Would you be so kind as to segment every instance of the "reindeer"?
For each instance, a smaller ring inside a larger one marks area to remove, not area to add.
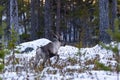
[[[48,62],[50,65],[51,67],[51,63],[50,58],[54,56],[57,56],[57,61],[56,59],[55,65],[57,63],[59,59],[58,50],[60,47],[61,46],[63,46],[64,45],[61,39],[61,37],[62,36],[53,34],[54,37],[52,42],[50,42],[46,45],[41,47],[39,47],[36,49],[36,53],[34,65],[34,68],[37,67],[38,62],[39,64],[40,59],[44,59],[43,60],[42,66],[44,67],[46,61],[48,60]]]

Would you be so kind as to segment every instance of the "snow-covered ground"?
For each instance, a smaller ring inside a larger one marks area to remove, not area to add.
[[[41,39],[35,40],[30,42],[26,42],[19,45],[17,48],[21,52],[23,52],[23,53],[15,54],[16,62],[15,66],[12,65],[10,61],[11,60],[10,57],[12,55],[7,55],[5,58],[6,65],[4,71],[4,73],[0,75],[1,76],[3,80],[117,80],[117,76],[119,75],[119,79],[120,77],[120,73],[118,74],[116,72],[116,61],[113,53],[109,50],[107,50],[98,45],[95,46],[91,48],[83,48],[79,49],[76,47],[68,45],[60,47],[58,53],[60,56],[60,58],[57,64],[56,63],[53,67],[46,64],[44,69],[40,70],[36,72],[35,71],[32,66],[33,61],[34,63],[35,51],[38,46],[42,46],[45,45],[50,42],[50,41],[44,38]],[[107,66],[112,69],[110,71],[106,71],[102,70],[103,69],[98,67],[100,66],[97,66],[96,62],[98,62]],[[51,58],[52,64],[54,64],[56,57],[52,57],[54,58]],[[33,50],[29,51],[30,50],[25,51],[26,48],[33,48]],[[13,69],[14,66],[14,71]]]

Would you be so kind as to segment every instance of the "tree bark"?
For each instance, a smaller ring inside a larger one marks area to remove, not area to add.
[[[100,20],[99,24],[99,28],[100,34],[99,38],[101,42],[106,43],[110,43],[111,41],[111,39],[108,33],[107,34],[107,30],[109,27],[109,6],[108,8],[109,4],[109,1],[107,0],[99,0],[99,22]]]
[[[37,11],[36,16],[36,20],[37,32],[37,38],[40,38],[40,34],[39,33],[41,29],[41,28],[40,24],[41,26],[40,19],[40,0],[36,0],[36,7]]]
[[[56,27],[56,32],[58,32],[59,34],[60,30],[60,12],[61,4],[60,0],[57,0],[57,14]]]
[[[17,0],[10,0],[10,28],[14,27],[15,31],[18,32],[19,32],[18,18],[18,7]]]
[[[39,4],[40,6],[40,1],[38,0],[31,0],[31,40],[34,40],[40,37],[38,37],[38,33],[40,30],[40,8]]]
[[[52,25],[51,21],[51,17],[50,6],[51,8],[50,4],[50,0],[45,0],[45,4],[44,11],[45,9],[44,16],[44,21],[45,19],[44,23],[45,25],[44,32],[45,30],[44,34],[45,32],[45,37],[49,39],[50,39],[50,34],[49,36],[51,29],[51,25]]]
[[[115,18],[117,17],[117,0],[112,0],[111,9],[112,7],[112,14],[111,23],[111,27],[114,32],[115,23],[114,25]]]

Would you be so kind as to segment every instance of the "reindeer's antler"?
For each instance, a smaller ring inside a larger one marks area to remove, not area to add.
[[[53,32],[55,31],[51,31],[52,36],[58,39],[58,35]]]

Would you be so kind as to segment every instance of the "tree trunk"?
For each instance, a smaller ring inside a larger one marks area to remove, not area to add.
[[[7,27],[5,31],[5,39],[6,41],[10,40],[10,30],[9,32],[10,28],[10,0],[9,0],[7,4],[6,11],[7,21],[6,19]]]
[[[50,6],[51,8],[50,4],[50,0],[45,0],[45,5],[44,10],[45,10],[44,14],[44,18],[45,22],[44,21],[45,26],[44,31],[45,29],[45,37],[49,39],[50,39],[50,35],[49,34],[51,30],[51,25],[52,25],[51,21],[51,17]]]
[[[115,18],[117,17],[117,0],[112,0],[111,8],[112,12],[111,24],[111,28],[114,32],[115,23],[114,25]]]
[[[57,14],[56,27],[56,32],[58,32],[59,34],[60,30],[60,12],[61,4],[60,0],[57,0]]]
[[[35,18],[35,0],[31,0],[31,30],[30,39],[33,40],[37,37],[36,32],[36,26],[35,21],[36,23]]]
[[[9,13],[10,18],[9,16],[10,20],[9,18],[10,22],[9,20],[10,26],[9,24],[10,29],[14,28],[15,32],[19,33],[18,34],[16,37],[17,41],[16,42],[17,45],[20,41],[19,32],[20,27],[19,29],[18,16],[18,5],[17,0],[10,0],[10,5],[9,3],[10,7],[9,5],[10,12],[9,10],[10,14]],[[10,33],[11,35],[11,32]],[[11,40],[11,37],[10,38]]]
[[[100,22],[99,25],[100,23],[99,27],[100,35],[99,37],[101,42],[106,43],[110,43],[111,39],[108,33],[107,34],[107,30],[109,27],[109,10],[108,5],[109,7],[109,1],[107,0],[99,0],[99,18]]]
[[[37,11],[36,16],[36,23],[37,31],[36,29],[37,33],[37,38],[40,38],[40,34],[39,33],[41,29],[41,28],[40,24],[41,26],[40,22],[40,0],[36,0],[36,7]]]
[[[17,0],[10,0],[10,28],[14,27],[15,31],[18,32],[19,32],[18,18],[18,7]]]
[[[39,38],[38,35],[39,30],[40,32],[39,28],[40,30],[40,8],[39,4],[40,6],[40,1],[38,0],[31,0],[31,40],[33,40]]]

